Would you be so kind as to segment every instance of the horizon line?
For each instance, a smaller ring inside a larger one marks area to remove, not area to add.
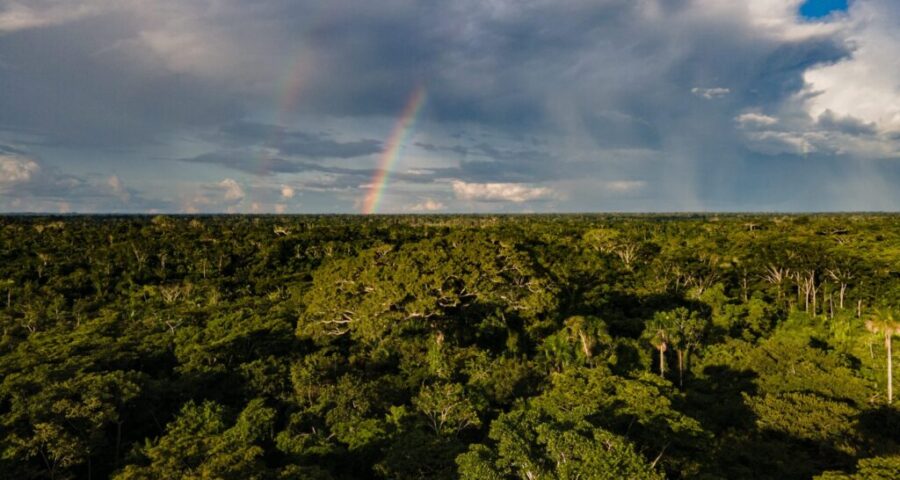
[[[250,217],[331,216],[359,217],[364,218],[368,217],[431,216],[523,216],[572,215],[653,215],[657,216],[678,215],[808,215],[891,215],[900,214],[900,210],[833,210],[811,211],[767,211],[705,210],[690,211],[569,211],[547,212],[400,212],[367,214],[355,212],[321,212],[287,213],[263,212],[252,213],[240,212],[199,212],[195,213],[175,212],[48,212],[33,211],[13,212],[0,212],[0,217],[9,217],[13,216],[28,217],[47,216],[45,217],[112,216],[152,217],[159,216],[186,217],[221,216]]]

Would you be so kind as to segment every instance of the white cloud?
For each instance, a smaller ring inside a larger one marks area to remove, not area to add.
[[[226,178],[217,184],[224,192],[224,199],[231,201],[239,201],[243,199],[245,195],[244,190],[238,182],[230,178]]]
[[[548,198],[553,194],[551,189],[544,187],[533,187],[518,183],[469,183],[461,181],[453,181],[452,186],[453,190],[457,198],[464,200],[485,201],[489,202],[494,201],[521,203],[527,201]]]
[[[706,88],[694,87],[691,91],[694,95],[710,100],[715,99],[722,98],[730,93],[730,89],[722,87]]]
[[[751,112],[747,112],[734,118],[741,128],[755,128],[771,126],[778,123],[778,119],[774,117],[763,114]]]
[[[119,176],[114,174],[107,177],[91,174],[83,177],[66,172],[52,165],[48,166],[39,159],[12,147],[0,145],[0,195],[12,199],[0,203],[18,210],[41,212],[46,211],[55,211],[66,205],[73,210],[84,212],[146,211],[156,207],[166,207],[168,203],[146,199],[139,191],[128,188]]]
[[[281,196],[286,199],[288,199],[293,198],[295,194],[295,190],[291,187],[286,185],[282,185],[281,190]]]
[[[811,116],[818,117],[829,110],[837,115],[853,117],[867,123],[874,123],[880,131],[900,132],[900,39],[900,4],[894,0],[871,0],[853,2],[850,19],[851,23],[848,41],[856,48],[850,57],[837,63],[818,66],[807,71],[804,76],[809,88],[808,109]]]
[[[723,2],[719,0],[699,0],[704,3],[715,3],[729,5],[741,9],[746,9],[748,19],[752,26],[774,37],[784,41],[795,41],[832,34],[840,30],[841,26],[838,22],[808,21],[798,21],[800,7],[807,0],[755,0],[747,2]]]
[[[211,184],[202,184],[194,188],[192,192],[182,197],[181,203],[181,211],[186,213],[217,212],[225,211],[229,213],[235,213],[245,196],[244,190],[238,182],[231,178],[226,178],[219,182]],[[258,204],[254,202],[250,205],[251,209],[258,208]]]
[[[408,206],[407,209],[408,211],[417,212],[429,212],[443,210],[446,206],[441,202],[428,198],[423,201],[419,203]]]
[[[122,182],[120,178],[116,175],[112,175],[107,179],[107,183],[110,187],[115,193],[119,193],[124,190]]]
[[[35,160],[17,155],[0,154],[0,188],[17,184],[25,183],[31,181],[41,170],[39,165]]]
[[[107,180],[107,184],[115,195],[119,197],[122,201],[127,203],[130,199],[131,196],[130,193],[122,181],[116,174],[110,176]]]
[[[767,155],[791,154],[796,155],[806,155],[820,150],[816,144],[816,140],[822,140],[820,135],[813,133],[781,132],[777,131],[760,131],[758,132],[752,132],[747,135],[746,143],[748,148],[753,151]]]
[[[279,214],[283,214],[286,210],[286,205],[284,204],[280,204],[280,203],[274,205],[274,209],[275,213]]]

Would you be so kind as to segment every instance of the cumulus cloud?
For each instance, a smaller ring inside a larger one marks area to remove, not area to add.
[[[900,4],[892,0],[865,0],[852,3],[848,40],[854,48],[853,54],[840,61],[816,66],[804,72],[804,78],[812,95],[808,96],[808,110],[813,117],[817,117],[829,111],[838,116],[849,116],[874,125],[882,132],[900,132],[900,57],[896,54],[900,48]]]
[[[112,212],[133,211],[138,212],[159,209],[171,208],[171,204],[163,200],[146,198],[140,191],[128,188],[118,175],[107,176],[95,175],[80,176],[65,172],[20,148],[0,144],[0,197],[5,197],[1,203],[4,208],[11,208],[15,210],[35,212],[44,211],[59,211],[65,205],[66,211],[71,208],[83,212]]]
[[[748,133],[747,140],[747,146],[754,151],[766,155],[778,155],[782,154],[807,155],[817,151],[818,149],[814,142],[816,137],[810,134],[787,132],[767,131]]]
[[[180,204],[181,211],[185,213],[216,213],[220,212],[237,213],[246,196],[245,190],[235,179],[226,178],[218,182],[195,185],[192,190],[182,197]],[[248,203],[251,210],[255,204],[259,206],[258,202],[252,201]]]
[[[288,199],[293,198],[295,194],[295,189],[290,186],[286,185],[282,185],[281,188],[280,192],[282,197],[286,199]]]
[[[125,186],[123,182],[119,176],[114,174],[107,178],[107,184],[111,189],[113,194],[117,196],[124,202],[129,202],[131,198],[131,194]]]
[[[439,201],[430,198],[426,198],[421,202],[407,206],[406,210],[413,212],[431,212],[438,211],[442,210],[446,208],[445,204]]]
[[[223,198],[228,201],[240,201],[245,197],[244,191],[240,184],[235,180],[227,177],[217,184],[223,193]]]
[[[4,154],[0,154],[0,188],[30,181],[40,172],[40,167],[36,161],[29,158],[16,155]]]
[[[745,128],[753,128],[768,127],[778,123],[778,119],[774,117],[763,114],[752,112],[748,112],[740,115],[735,118],[740,127]]]
[[[528,201],[544,199],[551,197],[553,193],[551,189],[544,187],[536,187],[514,183],[469,183],[455,180],[452,184],[453,191],[458,199],[465,200],[491,202],[509,202],[520,203]]]
[[[840,23],[800,21],[799,16],[800,7],[809,0],[756,0],[752,2],[720,2],[716,0],[703,0],[701,3],[707,6],[717,4],[722,5],[726,8],[736,9],[747,14],[748,20],[752,26],[776,38],[786,41],[794,41],[833,34],[840,31],[841,27]]]

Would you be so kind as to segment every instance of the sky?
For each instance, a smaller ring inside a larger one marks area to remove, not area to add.
[[[753,211],[900,211],[900,3],[895,0],[428,0],[154,0],[0,0],[0,212],[123,213],[441,213]]]

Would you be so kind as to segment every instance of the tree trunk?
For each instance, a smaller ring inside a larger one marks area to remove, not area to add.
[[[815,278],[814,274],[810,274],[810,285],[812,297],[812,313],[814,317],[817,313],[817,288],[815,282]]]
[[[885,344],[887,360],[887,390],[888,404],[892,403],[893,392],[892,383],[892,350],[891,331],[885,333]]]
[[[677,354],[679,373],[679,387],[683,387],[683,372],[684,368],[683,361],[683,350],[679,349],[678,351],[677,349]]]
[[[658,349],[659,353],[659,366],[660,376],[664,378],[665,368],[664,351],[663,347]]]
[[[589,344],[588,339],[585,333],[580,330],[578,334],[580,340],[582,351],[586,358],[590,359],[592,356],[592,352]]]
[[[805,284],[803,288],[804,298],[804,311],[809,314],[809,289],[807,284]]]

